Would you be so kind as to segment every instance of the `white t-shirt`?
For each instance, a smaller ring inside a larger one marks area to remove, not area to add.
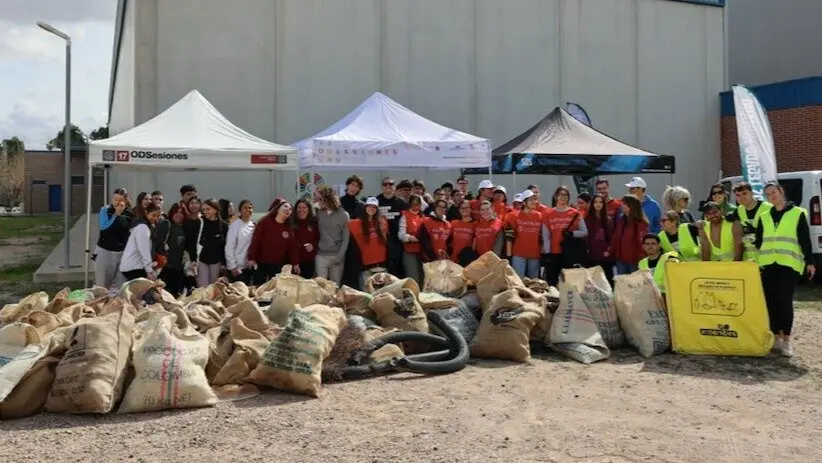
[[[225,252],[227,269],[231,270],[236,269],[242,270],[246,267],[248,250],[250,246],[256,224],[252,221],[245,222],[241,219],[237,219],[229,225],[226,241]]]
[[[120,272],[125,272],[143,269],[149,274],[156,273],[152,266],[153,258],[153,249],[151,237],[151,230],[147,224],[141,223],[131,229],[127,243],[123,252],[119,268]]]

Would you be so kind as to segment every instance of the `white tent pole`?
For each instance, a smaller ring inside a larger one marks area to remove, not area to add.
[[[515,193],[516,192],[518,191],[517,186],[517,178],[516,173],[514,170],[512,173],[512,187]]]
[[[299,181],[301,172],[300,171],[299,158],[298,161],[296,171],[296,178],[294,186],[295,190],[295,198],[299,198]]]
[[[85,243],[84,275],[84,288],[89,288],[89,276],[90,246],[90,218],[92,198],[93,182],[91,181],[92,177],[92,165],[88,164],[88,175],[86,205]],[[70,246],[70,243],[66,242],[66,246]]]
[[[106,199],[109,195],[108,190],[109,171],[109,167],[108,165],[104,165],[103,172],[103,191],[102,193],[104,204]]]

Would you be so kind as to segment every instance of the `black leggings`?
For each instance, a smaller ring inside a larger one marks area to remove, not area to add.
[[[183,286],[184,274],[182,269],[172,269],[167,267],[162,269],[159,275],[160,280],[165,283],[165,289],[175,297],[179,297],[183,292]]]
[[[121,272],[125,277],[129,281],[139,278],[147,278],[147,272],[143,269],[138,269],[134,270]]]
[[[310,279],[314,277],[316,273],[315,270],[315,260],[309,260],[299,263],[300,270],[300,274],[303,278]]]
[[[231,271],[228,272],[228,278],[231,283],[235,282],[240,281],[248,285],[252,284],[254,272],[252,269],[246,268],[241,271],[240,275],[236,276],[235,277]]]
[[[799,278],[799,274],[789,267],[776,264],[771,264],[762,268],[762,281],[769,318],[771,331],[777,335],[781,330],[784,335],[791,335],[794,316],[793,297]]]
[[[259,286],[267,282],[282,271],[284,264],[270,264],[258,263],[256,271],[255,270],[253,280],[255,286]]]

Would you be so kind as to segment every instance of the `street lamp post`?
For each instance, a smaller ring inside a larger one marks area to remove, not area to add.
[[[70,216],[71,194],[72,187],[71,182],[71,164],[70,155],[71,125],[70,118],[71,96],[71,48],[72,42],[70,37],[65,33],[42,21],[38,21],[37,25],[41,28],[65,40],[66,46],[66,60],[65,67],[66,71],[65,82],[65,116],[64,139],[64,180],[63,193],[65,260],[64,269],[70,269]]]

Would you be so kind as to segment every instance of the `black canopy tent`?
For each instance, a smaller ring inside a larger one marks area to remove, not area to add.
[[[557,106],[553,111],[530,129],[503,145],[493,150],[492,157],[492,174],[586,175],[607,174],[664,173],[671,174],[675,173],[675,160],[673,156],[651,153],[624,143],[580,122],[564,109]],[[488,169],[471,168],[461,171],[466,175],[482,175],[488,173]]]

